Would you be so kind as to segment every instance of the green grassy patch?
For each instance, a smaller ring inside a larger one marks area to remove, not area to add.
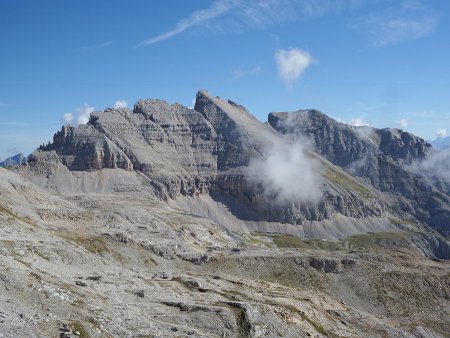
[[[336,250],[343,249],[346,247],[342,241],[319,240],[306,240],[296,236],[286,234],[282,235],[269,234],[265,234],[265,236],[270,237],[275,245],[279,248],[288,248],[307,249],[330,250]],[[261,236],[262,234],[258,234]]]
[[[308,250],[308,249],[329,251],[344,250],[351,248],[360,248],[362,249],[376,247],[384,247],[388,244],[397,241],[399,242],[417,234],[417,232],[409,231],[392,231],[388,232],[369,232],[369,233],[353,235],[341,240],[337,241],[314,239],[316,240],[306,240],[296,236],[288,235],[254,233],[253,236],[265,236],[272,239],[274,245],[278,248],[287,248],[303,250]]]
[[[107,245],[107,241],[104,237],[98,236],[91,237],[80,235],[73,233],[57,233],[57,235],[67,240],[75,243],[81,246],[91,253],[96,254],[104,254],[110,252]]]
[[[389,220],[392,225],[406,225],[404,224],[416,226],[417,224],[409,220],[405,220],[393,217],[388,217]]]
[[[382,246],[383,242],[387,242],[398,241],[403,240],[411,236],[411,232],[380,232],[378,233],[371,233],[355,235],[348,237],[346,240],[349,244],[350,247],[355,248],[366,248],[378,246]]]
[[[292,313],[296,313],[298,315],[304,320],[310,324],[318,333],[326,337],[339,337],[335,334],[326,330],[323,326],[309,318],[302,312],[294,306],[290,305],[286,305],[286,309],[287,307]]]
[[[80,333],[79,337],[82,338],[89,338],[90,336],[84,327],[79,321],[76,321],[71,323],[71,327],[73,332],[77,331]]]
[[[371,191],[369,190],[356,180],[332,168],[328,168],[324,176],[327,179],[338,186],[340,186],[357,194],[361,197],[369,199],[374,197]]]

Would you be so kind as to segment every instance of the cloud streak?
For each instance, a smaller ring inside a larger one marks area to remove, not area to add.
[[[82,47],[81,50],[86,51],[90,51],[102,49],[106,48],[112,45],[113,43],[113,41],[111,40],[109,41],[107,41],[94,45]]]
[[[190,17],[183,19],[176,24],[175,28],[171,30],[151,38],[145,40],[138,44],[138,48],[139,47],[152,44],[166,40],[172,38],[172,37],[181,33],[192,27],[201,25],[212,19],[222,15],[231,10],[236,5],[236,1],[224,0],[226,1],[214,1],[213,3],[209,8],[195,11]]]
[[[336,0],[334,1],[324,0],[216,0],[208,8],[195,11],[189,16],[179,21],[173,29],[144,40],[136,46],[140,47],[153,44],[167,40],[188,30],[195,27],[203,27],[215,32],[224,33],[230,33],[242,32],[248,30],[263,29],[271,26],[275,24],[298,19],[307,19],[337,13],[358,6],[363,0]]]

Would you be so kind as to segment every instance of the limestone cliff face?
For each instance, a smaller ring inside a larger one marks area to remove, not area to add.
[[[325,173],[322,185],[323,195],[321,200],[313,203],[299,200],[275,204],[264,192],[264,185],[256,184],[248,179],[248,164],[254,158],[264,158],[273,141],[281,137],[272,127],[259,121],[239,104],[211,96],[207,91],[198,91],[194,109],[189,109],[179,104],[170,104],[161,100],[139,100],[132,109],[110,109],[92,114],[89,123],[76,128],[66,126],[54,136],[53,143],[41,148],[31,157],[30,164],[36,166],[45,159],[54,158],[44,153],[55,154],[57,160],[71,171],[82,171],[106,168],[118,168],[140,172],[161,198],[175,198],[179,195],[195,196],[201,194],[209,194],[216,199],[236,206],[241,218],[258,221],[272,221],[302,225],[306,221],[330,219],[337,213],[356,218],[384,215],[385,205],[371,191],[325,159],[319,159]]]
[[[334,164],[344,169],[349,173],[368,183],[381,192],[394,195],[391,203],[395,209],[405,212],[439,229],[450,229],[450,205],[448,195],[448,187],[443,182],[433,182],[413,171],[409,170],[409,166],[416,161],[425,160],[432,150],[432,146],[422,139],[410,133],[397,129],[379,129],[368,127],[354,127],[335,121],[317,110],[302,110],[291,113],[271,113],[268,118],[269,124],[280,133],[294,136],[307,138],[312,143],[315,150]]]

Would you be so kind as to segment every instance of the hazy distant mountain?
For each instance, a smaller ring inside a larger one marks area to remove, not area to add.
[[[448,137],[440,137],[434,140],[435,141],[430,141],[430,142],[433,146],[435,149],[439,150],[447,148],[450,148],[450,136]]]
[[[26,160],[22,153],[20,153],[5,159],[5,160],[0,162],[0,167],[5,167],[19,165],[25,162]]]

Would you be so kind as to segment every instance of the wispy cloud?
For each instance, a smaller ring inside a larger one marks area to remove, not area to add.
[[[0,108],[2,108],[8,106],[8,104],[3,102],[0,102]]]
[[[81,50],[85,51],[89,51],[103,49],[108,47],[112,45],[113,43],[113,41],[111,39],[110,41],[106,41],[95,45],[86,46],[81,48]]]
[[[232,77],[235,79],[240,79],[249,76],[257,76],[262,73],[263,70],[261,66],[255,66],[254,68],[248,69],[237,68],[232,71]]]
[[[275,54],[275,59],[277,64],[279,75],[284,82],[289,86],[292,86],[295,81],[299,78],[308,67],[316,62],[310,54],[309,52],[301,50],[297,48],[291,48],[287,49],[282,49],[278,50]]]
[[[185,31],[190,28],[196,26],[201,25],[212,19],[220,16],[226,13],[232,9],[236,6],[237,1],[227,0],[220,0],[218,1],[214,1],[210,8],[194,11],[191,16],[183,19],[176,24],[175,28],[171,30],[151,38],[145,40],[140,43],[138,47],[156,43],[170,38]]]
[[[382,11],[370,13],[359,18],[354,28],[368,35],[370,40],[371,47],[380,47],[400,43],[405,41],[418,39],[427,36],[434,32],[438,23],[439,16],[436,11],[421,1],[403,1],[397,6],[387,8]]]
[[[224,33],[234,33],[252,29],[263,29],[271,26],[275,24],[298,19],[306,19],[323,16],[329,14],[334,14],[359,5],[364,0],[336,0],[334,1],[326,0],[221,0],[215,0],[208,8],[195,11],[189,16],[179,21],[174,28],[168,31],[144,40],[137,45],[139,47],[156,43],[167,40],[188,30],[195,27],[203,27],[215,32]]]

